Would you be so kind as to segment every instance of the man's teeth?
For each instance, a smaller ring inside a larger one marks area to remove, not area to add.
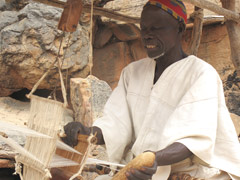
[[[157,46],[153,45],[147,45],[147,48],[155,48]]]

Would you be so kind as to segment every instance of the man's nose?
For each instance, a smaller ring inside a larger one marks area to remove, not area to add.
[[[144,30],[142,33],[144,39],[150,39],[154,37],[154,36],[151,30],[149,28],[148,30]]]

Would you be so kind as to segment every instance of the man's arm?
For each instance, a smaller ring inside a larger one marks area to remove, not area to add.
[[[147,180],[152,178],[153,174],[155,174],[158,166],[170,165],[181,161],[189,157],[193,154],[186,146],[180,143],[176,142],[177,143],[174,143],[162,150],[155,152],[156,157],[155,160],[153,167],[149,168],[143,167],[143,169],[141,170],[131,169],[130,171],[126,172],[127,179],[130,180]]]
[[[180,143],[176,142],[174,143],[162,150],[156,152],[156,159],[158,166],[170,165],[181,161],[189,157],[193,154],[186,146]]]

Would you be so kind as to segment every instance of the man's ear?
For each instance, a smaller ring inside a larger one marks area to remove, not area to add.
[[[186,27],[186,26],[183,22],[179,22],[179,33],[183,33],[185,31]]]

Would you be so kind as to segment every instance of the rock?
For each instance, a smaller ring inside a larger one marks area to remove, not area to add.
[[[148,0],[132,0],[134,1],[126,0],[115,0],[107,3],[107,4],[103,7],[108,8],[123,14],[126,15],[137,17],[140,17],[142,9],[142,8],[147,1]]]
[[[16,100],[9,97],[1,97],[0,100],[0,121],[6,122],[8,123],[12,123],[16,125],[24,126],[28,120],[29,116],[30,108],[30,103],[25,102],[21,102]],[[18,144],[23,145],[24,145],[26,137],[20,133],[14,133],[14,135],[8,134],[7,135],[11,138],[15,140]],[[3,151],[16,153],[13,149],[4,143],[2,142],[0,142],[1,150]]]
[[[240,91],[236,92],[235,91],[231,92],[228,92],[224,95],[226,95],[226,103],[228,108],[230,112],[235,114],[239,116],[240,116]]]
[[[17,125],[24,125],[28,121],[30,109],[30,103],[28,102],[24,102],[18,101],[9,97],[1,97],[0,100],[0,121],[3,121],[13,123]]]
[[[18,12],[12,11],[14,12],[5,11],[1,13],[0,33],[1,43],[0,74],[4,74],[7,76],[2,76],[0,80],[0,96],[6,96],[22,88],[26,88],[31,89],[35,83],[39,80],[43,73],[47,71],[50,65],[57,57],[61,37],[63,36],[63,32],[57,30],[57,26],[62,10],[57,8],[36,3],[30,3]],[[86,77],[89,72],[89,68],[87,68],[88,62],[89,46],[88,27],[79,25],[76,31],[69,36],[66,36],[63,41],[62,47],[60,53],[61,62],[65,56],[62,67],[63,71],[68,69],[69,78],[77,76]],[[53,89],[59,86],[59,77],[56,64],[48,76],[41,84],[39,88],[42,89]]]
[[[101,48],[108,43],[108,42],[112,36],[113,34],[112,29],[111,31],[110,27],[106,26],[100,26],[98,29],[98,30],[95,37],[94,46],[96,48]]]
[[[13,11],[3,11],[5,12],[0,12],[0,31],[5,27],[10,25],[18,21],[18,13]]]
[[[128,41],[138,39],[142,38],[141,37],[140,31],[139,29],[136,25],[132,24],[112,24],[112,30],[115,36],[121,41]]]
[[[119,42],[111,44],[110,44],[100,49],[94,49],[93,70],[93,75],[94,75],[100,79],[105,81],[110,85],[112,89],[116,87],[122,70],[125,66],[134,61],[130,52],[128,44],[124,42]]]
[[[232,119],[235,126],[236,131],[238,136],[240,136],[240,116],[239,116],[235,114],[232,113],[230,114]]]
[[[0,11],[3,11],[4,10],[6,5],[5,4],[5,0],[0,0]]]
[[[146,50],[145,50],[143,45],[141,39],[136,39],[138,40],[129,41],[129,44],[128,42],[130,49],[130,50],[134,60],[139,60],[143,58],[147,57],[147,55]]]
[[[85,125],[87,126],[91,126],[95,119],[99,118],[103,116],[103,111],[105,104],[109,97],[112,91],[109,85],[105,82],[91,75],[84,79],[82,78],[72,78],[71,81],[70,85],[71,91],[71,103],[73,107],[75,114],[75,121],[77,121],[81,122]]]

